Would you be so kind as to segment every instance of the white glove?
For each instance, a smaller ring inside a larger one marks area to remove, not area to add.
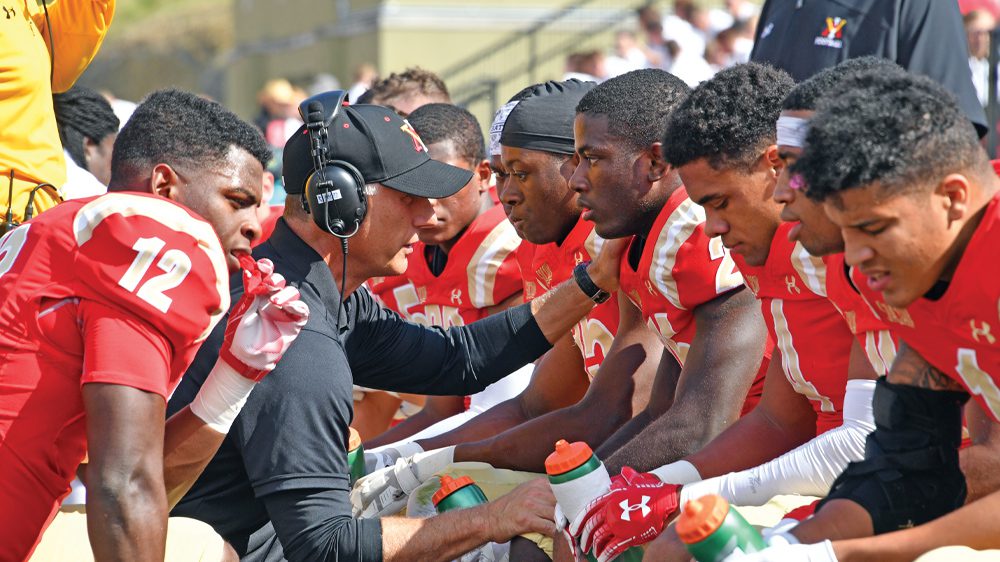
[[[393,466],[398,459],[424,452],[424,448],[415,442],[409,442],[396,445],[389,445],[375,448],[365,451],[365,456],[366,474],[371,474],[378,470]]]
[[[771,528],[765,528],[761,530],[762,537],[769,547],[799,544],[798,540],[791,532],[801,521],[795,519],[787,518],[781,520]]]
[[[244,295],[231,310],[218,360],[190,406],[192,412],[214,430],[224,434],[228,432],[256,384],[271,371],[307,322],[309,310],[306,304],[300,300],[297,289],[285,286],[284,278],[273,271],[273,265],[267,258],[256,262],[247,256],[240,259],[244,269]]]
[[[355,518],[374,518],[392,515],[399,512],[406,504],[408,495],[425,481],[453,463],[455,446],[445,448],[397,459],[394,465],[375,472],[359,480],[350,494]]]
[[[827,540],[819,543],[806,545],[800,544],[788,544],[777,546],[772,546],[760,552],[749,554],[732,554],[722,562],[838,562],[832,546],[831,541]]]

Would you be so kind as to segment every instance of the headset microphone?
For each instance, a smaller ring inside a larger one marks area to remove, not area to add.
[[[307,178],[303,195],[303,206],[307,212],[311,213],[314,221],[320,229],[339,238],[346,239],[356,234],[367,212],[367,204],[364,192],[365,181],[359,171],[350,163],[340,160],[328,160],[327,155],[331,123],[337,118],[342,107],[346,106],[347,93],[341,89],[316,95],[302,102],[298,109],[304,121],[310,140],[310,151],[313,161],[314,172]]]

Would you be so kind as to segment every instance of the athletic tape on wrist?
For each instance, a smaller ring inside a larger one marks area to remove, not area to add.
[[[662,481],[666,483],[682,485],[690,484],[702,480],[702,478],[696,467],[691,463],[685,460],[680,460],[651,471],[651,474],[655,475]]]
[[[254,381],[242,376],[225,361],[220,359],[215,364],[190,406],[192,412],[214,430],[224,434],[228,432],[253,389],[256,385]]]

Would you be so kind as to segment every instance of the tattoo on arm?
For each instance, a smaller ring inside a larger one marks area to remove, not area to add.
[[[905,342],[901,342],[898,354],[891,368],[888,376],[889,382],[897,384],[905,384],[933,390],[964,391],[962,385],[926,361],[919,353],[908,346]]]

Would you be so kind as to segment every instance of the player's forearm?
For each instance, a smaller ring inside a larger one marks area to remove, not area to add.
[[[643,427],[639,422],[628,428],[642,427],[641,431],[607,457],[605,462],[610,472],[617,474],[623,466],[629,466],[641,472],[646,472],[661,466],[683,458],[699,450],[717,433],[703,413],[699,415],[692,412],[683,413],[676,407]],[[612,439],[617,439],[617,433]]]
[[[191,411],[190,407],[185,407],[170,418],[166,423],[164,437],[163,465],[164,483],[167,495],[168,508],[171,509],[179,502],[201,474],[227,436],[213,429]]]
[[[162,480],[151,470],[138,469],[133,471],[121,470],[117,466],[102,470],[99,466],[91,466],[87,498],[88,533],[95,560],[106,561],[162,561],[164,556],[167,515],[167,509]]]
[[[997,522],[996,514],[1000,509],[1000,492],[995,492],[952,513],[926,524],[909,529],[889,533],[869,538],[834,542],[834,549],[840,562],[909,561],[932,549],[957,544],[980,550],[1000,548],[1000,526]]]
[[[1000,451],[995,450],[995,446],[987,444],[975,444],[959,451],[959,459],[961,468],[966,478],[967,494],[966,503],[971,503],[1000,490],[1000,473],[997,469],[1000,464]]]
[[[539,472],[544,471],[544,460],[552,451],[557,440],[584,441],[594,449],[631,417],[631,403],[614,405],[596,400],[585,401],[579,404],[553,412],[526,422],[493,438],[478,442],[458,445],[455,451],[455,461],[485,461],[496,467]]]
[[[765,410],[759,406],[740,419],[701,449],[689,455],[686,459],[698,468],[702,478],[709,478],[730,472],[749,468],[770,460],[804,443],[815,435],[815,425],[803,424],[784,425],[776,423],[767,416]]]
[[[462,412],[462,405],[463,397],[447,397],[433,396],[428,398],[423,409],[373,439],[366,441],[365,446],[369,448],[377,447],[402,441],[439,422]]]
[[[495,436],[530,419],[526,414],[519,396],[501,403],[454,429],[437,436],[416,441],[426,450],[432,450],[448,446],[474,442]]]
[[[424,519],[402,518],[382,518],[383,557],[386,562],[400,562],[418,560],[432,562],[447,562],[453,560],[483,544],[490,541],[490,530],[485,506],[479,506]]]

